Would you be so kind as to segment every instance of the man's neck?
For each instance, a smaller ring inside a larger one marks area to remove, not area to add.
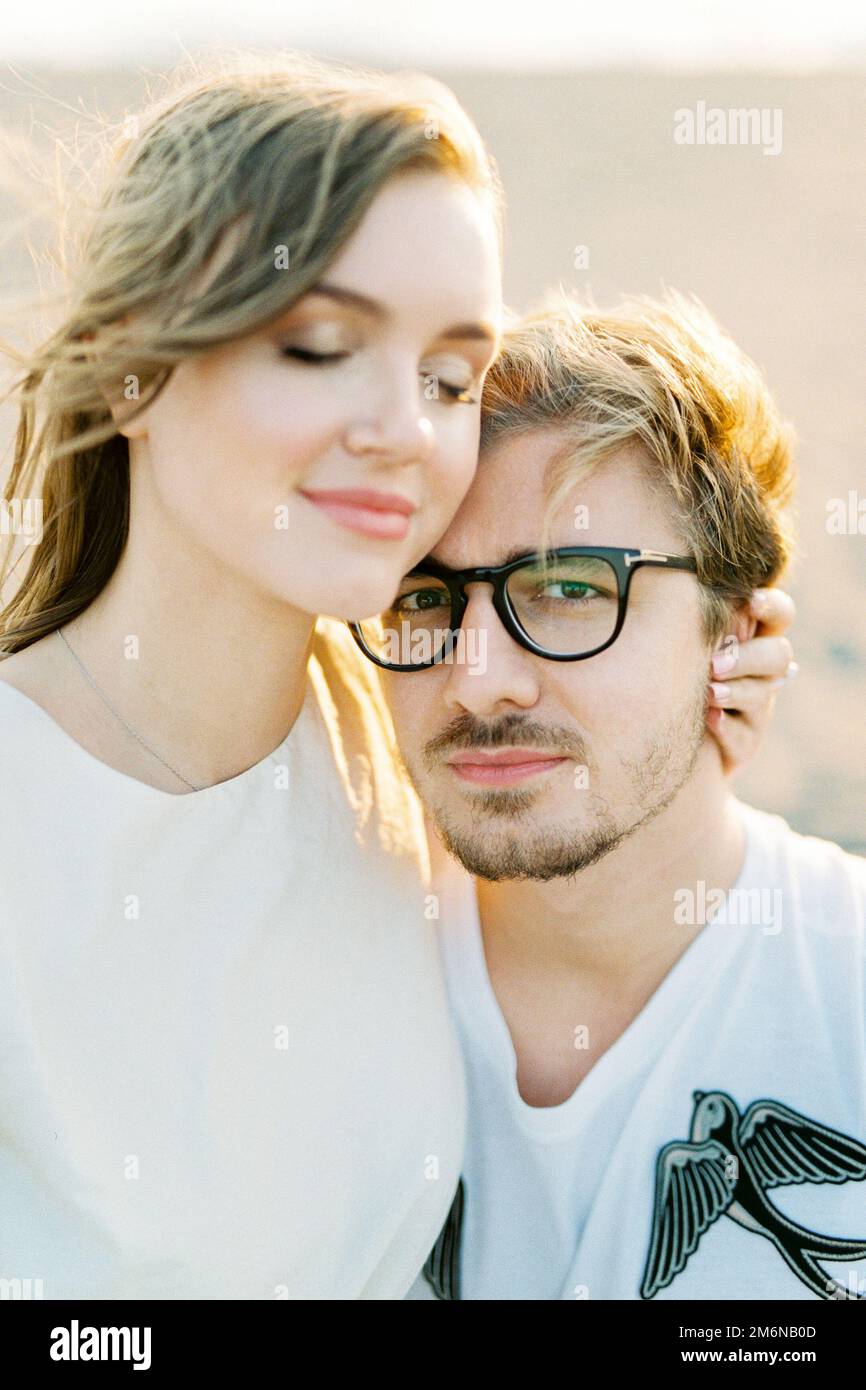
[[[676,920],[677,891],[703,883],[709,888],[728,890],[738,877],[745,854],[744,834],[714,746],[706,740],[691,778],[667,807],[599,861],[569,880],[478,882],[478,899],[485,953],[492,985],[510,1028],[518,1057],[521,1092],[530,1103],[550,1105],[565,1098],[598,1058],[629,1025],[701,929],[700,924],[680,925]],[[574,1030],[587,1027],[591,1043],[583,1051],[574,1043]]]

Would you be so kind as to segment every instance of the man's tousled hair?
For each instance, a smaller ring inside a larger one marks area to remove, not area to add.
[[[793,432],[781,419],[758,368],[721,329],[701,302],[668,290],[660,300],[637,295],[603,312],[560,290],[510,328],[485,382],[481,442],[483,451],[514,434],[554,427],[563,431],[563,443],[547,469],[548,502],[542,548],[548,547],[552,519],[590,470],[626,446],[637,442],[649,457],[652,478],[667,489],[683,539],[697,560],[706,635],[714,644],[724,631],[732,610],[746,602],[754,588],[774,583],[784,570],[792,550]]]

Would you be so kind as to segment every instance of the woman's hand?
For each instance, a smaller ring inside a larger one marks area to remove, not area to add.
[[[745,766],[757,750],[771,718],[777,693],[797,671],[791,644],[785,635],[795,617],[795,606],[790,596],[779,588],[755,589],[746,614],[757,621],[754,636],[717,652],[713,660],[713,680],[710,685],[707,726],[720,746],[725,773],[731,774]]]

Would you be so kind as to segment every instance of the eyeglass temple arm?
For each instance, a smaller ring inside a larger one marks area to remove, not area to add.
[[[640,550],[642,551],[625,554],[625,563],[628,568],[634,565],[647,565],[679,569],[697,572],[697,563],[693,558],[672,556],[661,552],[650,550]]]

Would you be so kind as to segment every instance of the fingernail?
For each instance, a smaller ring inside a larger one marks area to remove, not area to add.
[[[719,676],[724,675],[731,671],[736,664],[737,657],[729,652],[724,652],[713,655],[712,664],[714,673]]]
[[[754,591],[751,602],[751,607],[756,611],[764,611],[768,605],[769,599],[769,594],[767,589],[759,588]]]
[[[730,698],[731,694],[731,688],[729,685],[710,682],[710,686],[714,696],[718,701],[724,701]]]

